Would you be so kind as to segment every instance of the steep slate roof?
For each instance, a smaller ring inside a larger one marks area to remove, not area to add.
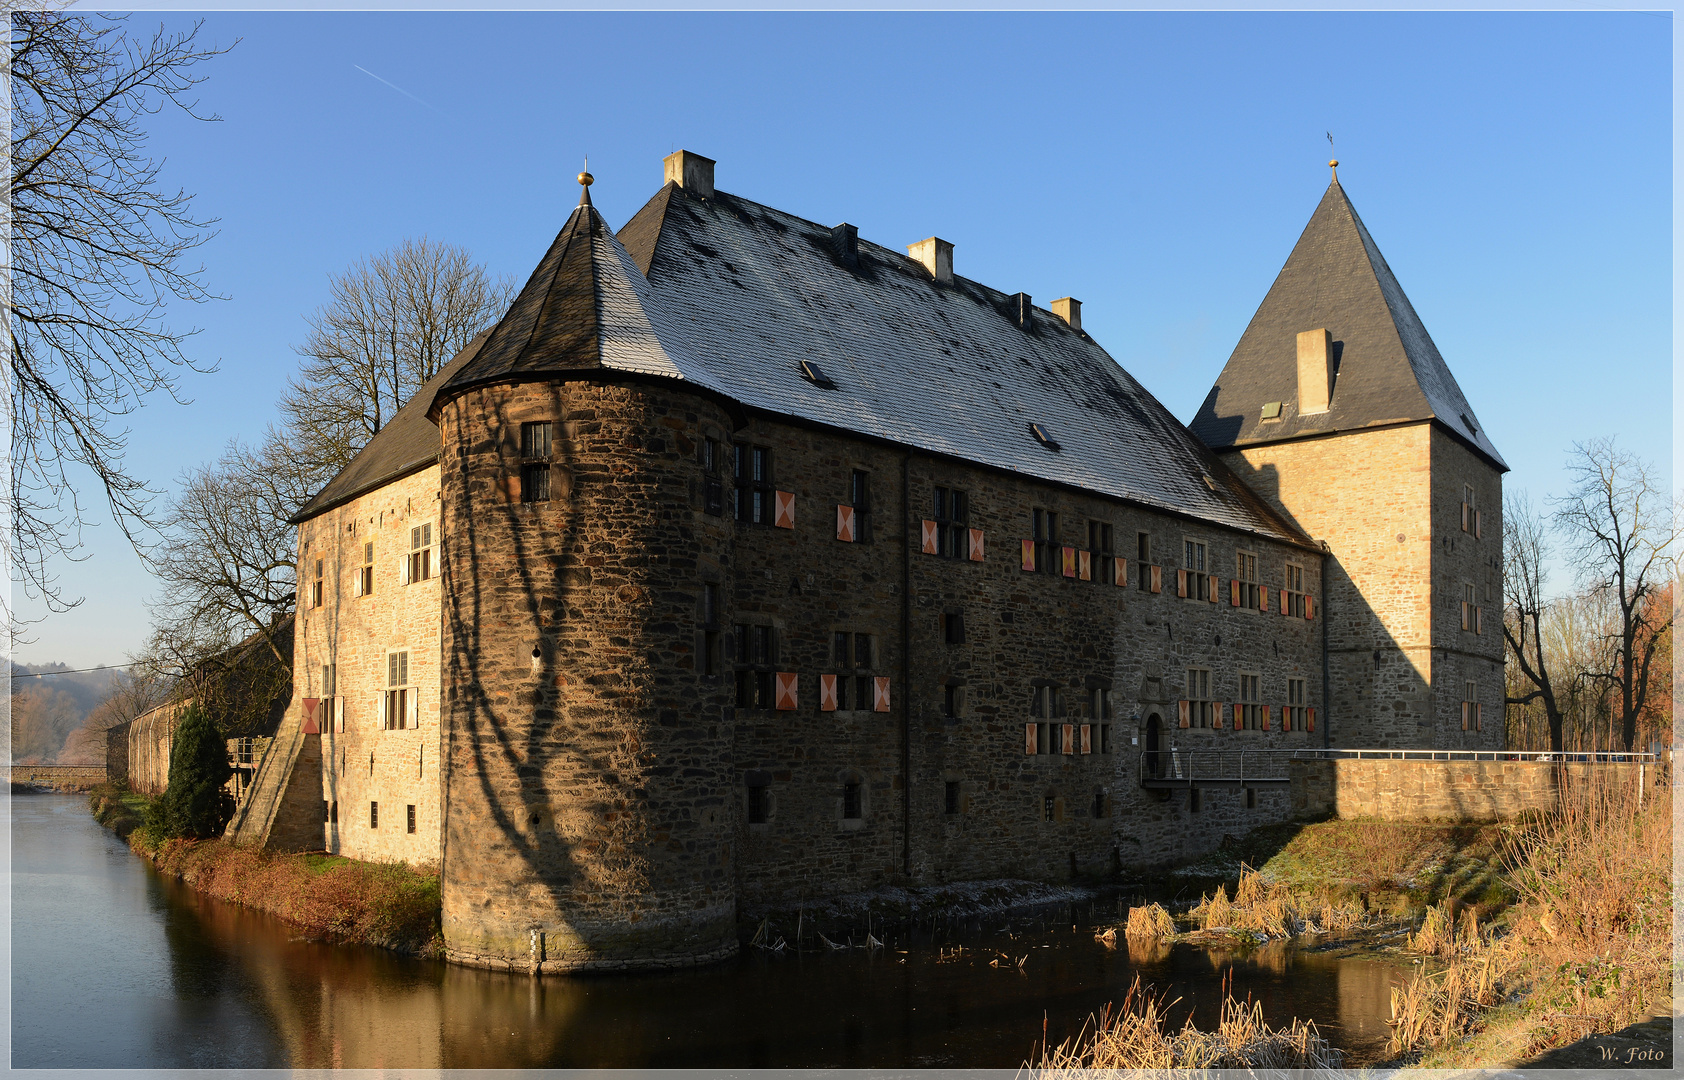
[[[599,367],[688,381],[765,413],[831,427],[1117,497],[1294,543],[1310,542],[1274,512],[1086,335],[1038,308],[1021,328],[1010,296],[960,277],[944,285],[904,254],[863,241],[850,251],[826,227],[719,191],[706,199],[670,182],[614,237],[586,199],[570,218],[480,355],[439,390],[434,405],[470,385]],[[835,386],[826,389],[802,377],[799,361],[814,361]],[[1040,424],[1062,448],[1055,453],[1032,438],[1030,423]]]
[[[446,364],[375,434],[350,463],[300,509],[290,521],[296,524],[436,462],[440,452],[440,430],[426,414],[435,392],[480,351],[490,332],[483,329],[450,361]]]
[[[1222,449],[1408,421],[1434,420],[1503,471],[1508,470],[1351,203],[1335,177],[1191,425],[1191,431],[1212,448]],[[1323,328],[1330,332],[1335,344],[1336,376],[1328,412],[1304,416],[1297,413],[1297,333]],[[1262,421],[1262,406],[1281,401],[1281,419]]]

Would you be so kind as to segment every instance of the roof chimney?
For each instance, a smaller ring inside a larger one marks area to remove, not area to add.
[[[1298,408],[1299,415],[1326,413],[1329,408],[1333,379],[1333,352],[1330,332],[1325,328],[1298,333],[1296,338],[1297,350]]]
[[[1032,304],[1030,294],[1019,292],[1008,298],[1011,312],[1019,328],[1028,328],[1032,321]]]
[[[1081,302],[1073,297],[1067,297],[1053,300],[1050,308],[1054,314],[1065,321],[1075,331],[1081,331]]]
[[[715,161],[688,151],[677,151],[664,158],[664,182],[674,182],[688,191],[703,198],[712,198],[714,194],[714,171]]]
[[[931,237],[909,246],[907,250],[910,257],[924,266],[936,282],[950,284],[953,279],[952,255],[954,244],[936,237]]]
[[[844,222],[833,227],[830,231],[832,249],[843,264],[854,269],[859,268],[857,226]]]

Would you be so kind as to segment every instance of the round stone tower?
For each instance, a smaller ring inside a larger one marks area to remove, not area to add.
[[[586,198],[479,353],[445,381],[431,408],[442,434],[443,632],[443,931],[449,959],[479,966],[540,971],[661,967],[719,960],[737,949],[732,853],[737,807],[730,800],[730,687],[717,673],[729,612],[730,520],[707,513],[709,453],[733,427],[721,403],[692,385],[649,326],[647,286]],[[614,366],[635,352],[638,371]]]

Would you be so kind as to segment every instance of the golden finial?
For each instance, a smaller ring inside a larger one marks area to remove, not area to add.
[[[590,203],[589,186],[594,182],[594,178],[588,170],[588,156],[585,161],[586,170],[578,174],[577,179],[582,188],[580,205],[586,205]]]
[[[1337,182],[1337,167],[1339,163],[1337,159],[1330,159],[1329,166],[1332,171],[1332,178],[1334,182]]]

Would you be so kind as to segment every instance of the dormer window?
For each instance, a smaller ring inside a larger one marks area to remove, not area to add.
[[[808,360],[800,360],[799,367],[804,378],[815,385],[827,389],[835,389],[835,384],[822,370],[816,363]]]
[[[1029,426],[1032,436],[1042,445],[1055,452],[1061,449],[1060,444],[1054,440],[1040,424],[1031,422]]]

